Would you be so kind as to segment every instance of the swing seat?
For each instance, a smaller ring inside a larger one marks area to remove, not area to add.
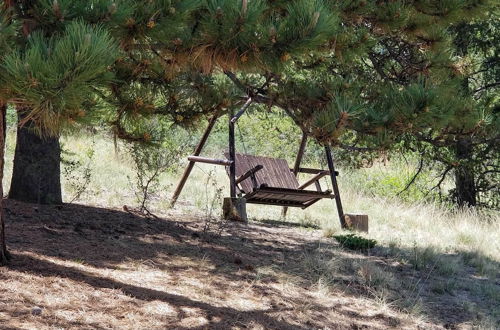
[[[236,180],[237,188],[241,197],[245,198],[247,203],[273,205],[279,206],[307,208],[322,199],[327,198],[331,199],[335,197],[330,190],[322,191],[319,181],[322,177],[330,174],[329,171],[310,169],[301,169],[304,172],[316,175],[301,186],[286,160],[266,157],[255,156],[237,153],[235,157]],[[316,191],[312,190],[306,190],[306,188],[313,184],[316,186]],[[229,159],[229,154],[225,152],[225,157]]]

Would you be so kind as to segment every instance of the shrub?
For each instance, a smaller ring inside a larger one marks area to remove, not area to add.
[[[84,151],[83,155],[79,155],[75,152],[65,149],[65,145],[61,145],[61,156],[62,172],[64,177],[67,181],[67,185],[69,189],[73,194],[68,203],[72,203],[80,198],[87,190],[91,182],[92,176],[92,166],[94,161],[95,151],[95,140],[92,140],[92,142],[88,149]]]
[[[353,250],[364,250],[373,248],[376,244],[376,240],[363,238],[363,237],[355,235],[356,234],[349,234],[345,235],[339,235],[333,236],[341,245],[343,247]]]
[[[139,211],[148,215],[152,215],[148,207],[153,194],[157,194],[162,188],[160,182],[160,175],[166,172],[171,172],[178,168],[183,150],[181,146],[165,143],[160,146],[152,145],[147,145],[139,143],[134,143],[129,146],[129,151],[132,157],[136,176],[136,194],[137,200],[140,204]]]

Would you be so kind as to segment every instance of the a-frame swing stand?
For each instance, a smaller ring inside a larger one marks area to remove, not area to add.
[[[208,125],[194,151],[193,155],[188,158],[189,162],[180,180],[172,197],[171,206],[174,206],[196,162],[208,163],[227,167],[230,180],[230,198],[226,198],[224,202],[225,217],[246,220],[245,203],[251,203],[283,206],[283,215],[286,215],[287,207],[300,207],[304,209],[324,198],[334,199],[342,228],[350,227],[344,214],[336,177],[339,173],[335,171],[334,163],[330,147],[325,145],[325,154],[328,166],[328,170],[306,168],[300,167],[306,146],[308,137],[304,131],[301,140],[294,167],[290,169],[285,160],[237,154],[235,148],[235,124],[252,102],[250,97],[245,104],[235,116],[232,110],[229,114],[229,147],[226,155],[227,159],[217,159],[202,157],[200,155],[216,122],[221,117],[217,114],[210,119]],[[333,192],[322,190],[318,180],[327,175],[331,178]],[[299,173],[315,174],[312,178],[300,186],[296,178]],[[306,190],[310,185],[315,185],[316,190]]]

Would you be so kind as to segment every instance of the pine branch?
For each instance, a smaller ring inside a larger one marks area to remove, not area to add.
[[[419,166],[416,172],[413,176],[411,180],[409,182],[405,187],[405,188],[396,194],[396,196],[399,196],[406,191],[413,185],[417,178],[420,174],[423,169],[424,165],[424,159],[422,156],[420,157]]]
[[[473,94],[476,94],[488,89],[498,87],[496,86],[500,86],[500,82],[494,82],[481,87],[472,91]]]

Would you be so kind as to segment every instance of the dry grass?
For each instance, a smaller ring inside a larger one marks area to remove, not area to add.
[[[162,215],[166,218],[153,220],[122,211],[75,205],[60,209],[7,202],[9,232],[14,233],[8,241],[15,258],[10,266],[0,270],[0,319],[4,328],[113,328],[152,329],[168,327],[183,328],[323,328],[368,327],[372,328],[434,326],[373,300],[363,287],[381,285],[378,275],[372,274],[371,257],[346,254],[330,241],[323,239],[319,231],[304,236],[300,229],[258,224],[243,225],[231,224],[226,234],[217,239],[208,241],[202,238],[201,225],[197,218],[188,219],[174,212]],[[338,281],[341,277],[353,286],[360,280],[360,288],[350,288]],[[350,257],[357,261],[351,265],[359,271],[351,274]],[[345,268],[330,260],[345,262]],[[42,309],[40,315],[34,315],[37,307]]]
[[[166,189],[153,198],[153,209],[161,218],[156,220],[121,211],[124,205],[136,205],[132,187],[133,175],[128,157],[114,152],[112,143],[97,139],[92,182],[80,202],[91,206],[66,206],[61,210],[8,203],[8,221],[9,243],[15,257],[11,267],[0,270],[0,328],[124,328],[145,329],[170,327],[179,328],[381,328],[470,328],[495,329],[500,321],[500,216],[496,214],[479,214],[471,210],[454,212],[429,204],[404,204],[396,200],[379,199],[361,195],[351,188],[347,177],[339,177],[345,211],[370,214],[370,238],[376,238],[380,245],[368,253],[355,253],[341,249],[329,236],[342,233],[331,201],[324,201],[305,211],[291,210],[287,219],[281,219],[281,208],[248,206],[248,211],[253,221],[247,226],[232,223],[220,239],[202,236],[204,210],[214,197],[216,187],[206,183],[209,171],[225,191],[227,180],[221,168],[197,166],[176,208],[168,211],[168,198],[177,177],[165,175],[161,180]],[[85,139],[72,138],[65,141],[74,150],[86,150]],[[70,184],[65,184],[65,198],[71,199]],[[31,315],[35,306],[43,307],[41,315]]]

